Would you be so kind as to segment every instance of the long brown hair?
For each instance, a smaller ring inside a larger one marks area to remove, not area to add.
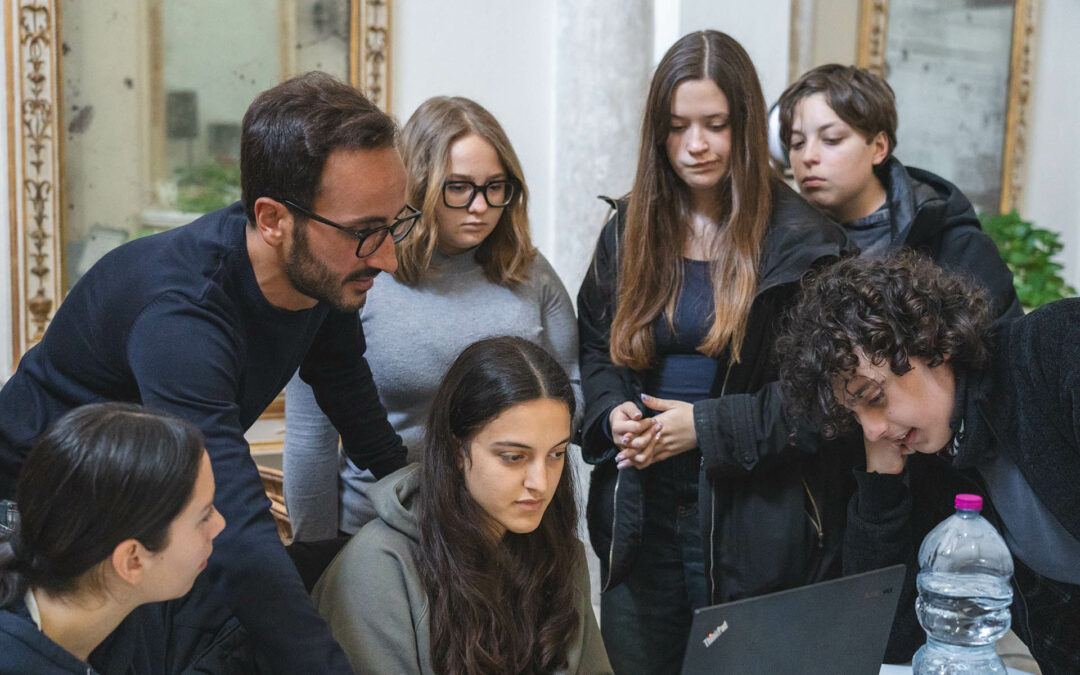
[[[646,104],[637,172],[629,200],[620,271],[618,303],[611,330],[610,353],[613,362],[637,370],[647,370],[656,354],[651,322],[663,311],[670,324],[682,280],[682,249],[689,232],[690,190],[671,167],[665,146],[670,127],[671,103],[675,88],[685,80],[708,79],[716,83],[729,103],[732,141],[727,174],[716,188],[724,206],[710,266],[715,310],[713,323],[698,351],[715,358],[729,348],[729,360],[737,363],[757,285],[758,263],[771,209],[771,168],[768,161],[767,118],[764,99],[754,66],[744,49],[731,36],[712,30],[690,33],[677,41],[664,56],[653,77]]]
[[[537,529],[526,534],[507,533],[500,539],[484,524],[489,517],[467,492],[461,461],[467,461],[468,442],[491,420],[515,404],[537,399],[554,399],[566,403],[572,420],[576,401],[568,377],[555,360],[543,349],[517,336],[485,339],[467,347],[449,369],[436,394],[428,419],[418,498],[420,532],[417,563],[430,601],[431,657],[436,673],[548,673],[566,667],[569,644],[578,629],[577,594],[586,591],[575,587],[574,574],[581,552],[575,538],[577,520],[571,464],[566,462],[552,500]]]
[[[504,210],[494,230],[478,247],[475,255],[489,281],[498,285],[511,286],[527,281],[536,252],[531,242],[527,211],[528,193],[519,160],[502,127],[490,112],[472,100],[462,97],[433,97],[422,103],[412,115],[402,130],[402,154],[408,177],[407,202],[421,205],[421,216],[410,235],[395,247],[398,265],[395,277],[407,285],[419,282],[430,268],[438,237],[438,225],[435,218],[436,207],[442,202],[442,186],[447,172],[451,146],[459,139],[474,133],[493,147],[508,177],[518,185],[514,199]]]

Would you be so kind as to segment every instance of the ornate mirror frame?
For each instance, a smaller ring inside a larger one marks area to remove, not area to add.
[[[999,210],[1003,214],[1017,208],[1021,201],[1025,170],[1028,112],[1033,74],[1034,46],[1038,0],[1013,0],[1014,7],[1004,141],[1002,155],[1002,186]],[[889,0],[861,0],[860,11],[857,64],[879,74],[884,74],[886,48],[888,33]]]
[[[1012,0],[1014,6],[1002,160],[1001,193],[999,209],[1003,214],[1020,206],[1024,181],[1030,98],[1034,65],[1034,42],[1038,11],[1038,0]],[[858,17],[856,43],[856,64],[879,74],[884,74],[889,22],[889,0],[853,0],[852,5],[858,4]],[[815,0],[791,0],[791,16],[789,78],[792,81],[814,64],[807,62],[812,35],[812,19]]]
[[[11,251],[11,291],[13,364],[17,364],[22,354],[40,339],[63,296],[62,253],[64,222],[61,200],[63,193],[63,135],[60,128],[60,53],[60,0],[3,0],[3,29],[5,33],[7,80],[9,231]],[[350,27],[349,70],[351,83],[365,91],[384,110],[389,100],[390,0],[350,0]]]

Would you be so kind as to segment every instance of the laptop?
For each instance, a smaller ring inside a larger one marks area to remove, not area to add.
[[[877,675],[880,670],[905,573],[905,565],[899,565],[766,595],[695,610],[690,636],[683,664],[683,675],[727,674],[752,675],[756,673],[767,674]]]

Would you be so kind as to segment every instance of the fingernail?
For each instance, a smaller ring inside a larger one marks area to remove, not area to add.
[[[630,435],[627,434],[622,437],[622,443],[625,445],[629,443],[631,439],[630,440]]]
[[[632,415],[632,419],[639,420],[642,416],[642,415],[641,411],[635,411],[634,415]]]
[[[647,399],[648,397],[648,395],[643,393],[639,395],[641,396],[640,397],[643,401]]]
[[[659,432],[663,427],[663,423],[661,422],[657,422],[656,425],[657,432]]]
[[[631,465],[630,464],[629,460],[624,460],[617,463],[617,469],[621,470],[627,468]]]

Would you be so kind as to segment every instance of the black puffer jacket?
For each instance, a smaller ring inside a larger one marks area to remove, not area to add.
[[[852,489],[850,458],[835,453],[823,458],[816,453],[816,438],[805,436],[794,444],[784,423],[782,433],[759,422],[782,418],[778,397],[731,396],[735,394],[753,394],[777,378],[773,346],[784,310],[793,299],[804,272],[851,252],[844,231],[816,211],[784,184],[775,181],[772,214],[760,261],[758,286],[738,364],[719,363],[710,398],[694,404],[695,425],[703,458],[702,523],[712,601],[718,602],[812,582],[824,577],[829,569],[836,572],[844,507]],[[625,204],[620,204],[617,213],[603,228],[592,264],[578,294],[581,371],[586,403],[582,443],[584,459],[597,465],[592,475],[588,511],[591,542],[601,560],[605,589],[622,581],[632,565],[641,536],[644,507],[640,472],[633,469],[618,471],[612,459],[617,452],[602,428],[611,408],[625,401],[638,401],[642,386],[637,372],[612,364],[609,355],[610,326],[614,315]]]
[[[1014,288],[1012,274],[1002,259],[994,242],[982,230],[971,203],[954,184],[930,172],[903,165],[893,156],[876,171],[888,195],[892,233],[891,251],[905,246],[923,252],[942,267],[956,273],[966,274],[979,286],[987,290],[993,303],[995,316],[1014,317],[1023,313]]]

